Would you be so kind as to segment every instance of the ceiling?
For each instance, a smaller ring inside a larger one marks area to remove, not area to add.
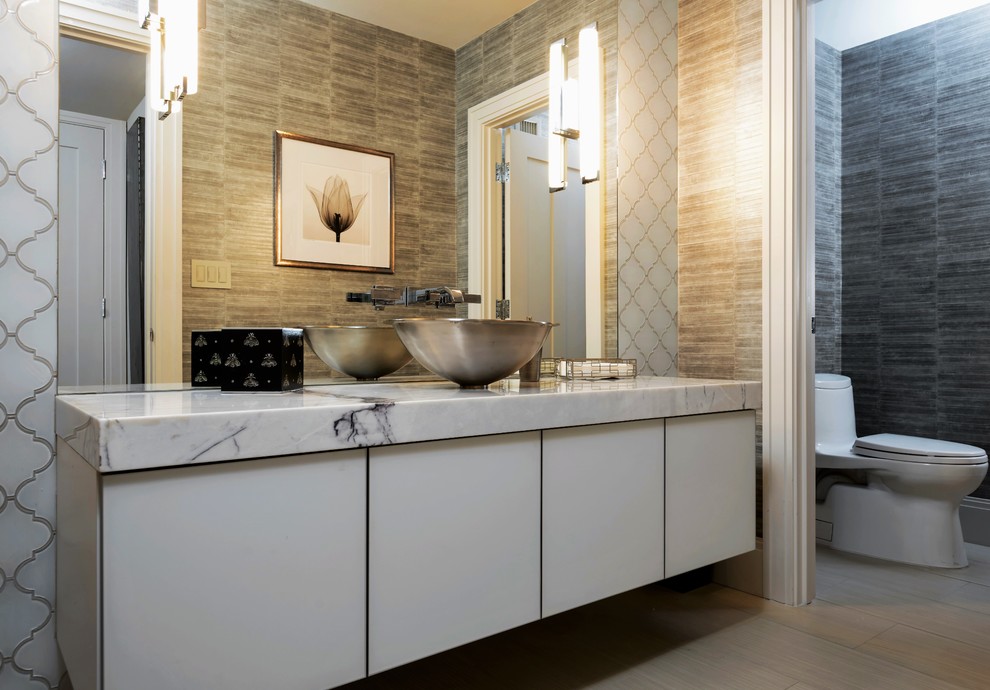
[[[145,96],[145,54],[97,44],[62,36],[59,43],[60,56],[59,61],[59,108],[64,110],[126,121]]]
[[[820,0],[814,7],[814,24],[816,38],[841,51],[857,46],[987,4],[987,0],[905,0]]]
[[[450,48],[456,49],[533,3],[535,0],[444,0],[303,0],[308,3],[344,15]]]

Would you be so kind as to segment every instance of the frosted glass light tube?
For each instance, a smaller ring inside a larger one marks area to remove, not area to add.
[[[551,193],[566,188],[566,142],[559,134],[563,125],[564,90],[566,81],[566,60],[564,39],[551,44],[549,50],[549,109],[548,164],[548,182]]]
[[[580,163],[582,182],[586,183],[598,180],[600,175],[602,139],[601,134],[602,89],[601,70],[601,59],[596,25],[592,25],[581,30],[579,37],[580,124]]]

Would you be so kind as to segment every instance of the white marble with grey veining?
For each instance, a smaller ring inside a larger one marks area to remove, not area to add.
[[[222,393],[217,390],[184,390],[171,392],[76,394],[59,396],[56,401],[57,434],[101,472],[106,473],[393,444],[759,408],[761,404],[761,384],[756,382],[657,377],[640,377],[635,379],[600,381],[542,381],[538,386],[521,387],[517,380],[504,380],[481,390],[464,390],[451,383],[438,381],[312,386],[286,394]]]

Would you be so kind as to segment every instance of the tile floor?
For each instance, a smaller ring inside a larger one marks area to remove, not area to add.
[[[990,547],[968,545],[970,567],[958,570],[929,569],[890,563],[818,549],[818,597],[809,607],[791,608],[712,584],[682,595],[656,584],[467,645],[350,685],[348,690],[411,689],[532,690],[593,688],[633,690],[655,688],[688,689],[701,688],[806,689],[872,688],[951,690],[957,688],[990,688]]]

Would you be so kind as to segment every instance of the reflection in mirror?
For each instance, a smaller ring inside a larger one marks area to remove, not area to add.
[[[503,299],[510,300],[512,318],[558,322],[544,346],[543,356],[579,358],[586,357],[585,310],[585,203],[577,141],[569,140],[567,153],[568,183],[564,190],[551,194],[546,183],[548,171],[548,118],[545,108],[501,130],[503,162],[509,172],[502,175],[501,189],[497,189],[504,211],[502,215],[503,259]]]
[[[58,316],[59,388],[144,383],[144,169],[144,96],[145,54],[62,35],[60,39],[59,225],[58,290],[60,297]]]
[[[564,35],[575,41],[577,28],[598,21],[605,58],[605,172],[594,214],[602,223],[595,240],[594,284],[604,286],[597,300],[598,350],[587,340],[587,355],[614,355],[616,350],[615,77],[617,14],[613,3],[575,1],[562,10],[553,2],[538,0],[517,15],[458,49],[429,44],[305,4],[280,1],[279,21],[293,30],[273,32],[252,16],[227,12],[213,13],[201,38],[201,89],[194,102],[184,105],[180,118],[169,117],[164,128],[181,127],[186,135],[173,139],[185,143],[185,202],[181,199],[183,146],[169,146],[160,123],[147,120],[149,262],[145,314],[146,380],[164,386],[190,380],[182,355],[191,327],[273,322],[289,325],[368,320],[368,314],[343,304],[343,291],[368,288],[366,282],[346,273],[275,270],[271,267],[270,142],[273,129],[298,130],[401,153],[399,213],[404,233],[397,243],[402,263],[396,273],[398,281],[415,285],[442,273],[444,280],[465,288],[474,280],[469,258],[466,142],[461,124],[467,108],[546,69],[546,45]],[[239,248],[233,266],[235,286],[265,286],[280,295],[276,303],[256,299],[259,290],[241,287],[224,296],[192,291],[181,268],[193,258],[229,259],[228,246]],[[274,50],[299,68],[273,81],[268,78]],[[256,83],[274,88],[275,93],[258,112],[242,106],[257,94]],[[241,36],[244,45],[233,46],[223,40],[233,32]],[[419,57],[410,63],[393,59],[406,51]],[[326,21],[341,40],[326,41]],[[149,326],[154,328],[154,343],[147,342]],[[516,112],[513,122],[534,108]],[[485,290],[491,302],[500,292]],[[181,237],[171,232],[184,224]],[[369,96],[369,80],[378,84]]]

